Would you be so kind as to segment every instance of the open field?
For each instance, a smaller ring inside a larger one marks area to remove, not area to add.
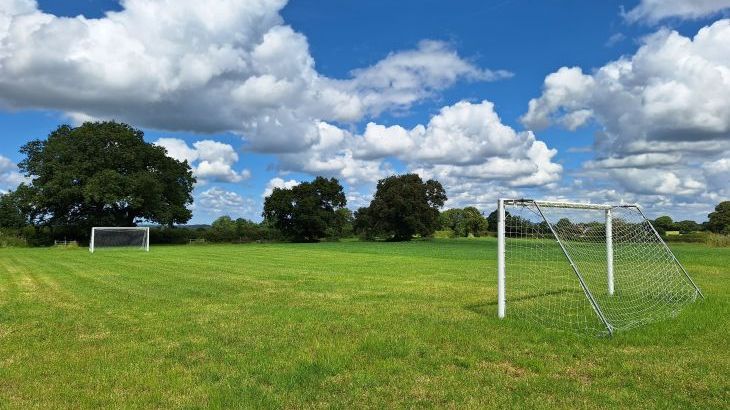
[[[286,407],[441,406],[464,407],[666,407],[727,408],[730,404],[730,358],[727,351],[730,325],[730,250],[680,244],[671,246],[708,298],[684,309],[676,319],[638,328],[610,338],[589,337],[531,327],[512,317],[500,322],[496,317],[496,242],[489,240],[440,240],[406,243],[369,243],[273,244],[155,247],[148,254],[137,251],[101,251],[91,255],[84,249],[0,249],[0,407],[197,407],[201,406]]]

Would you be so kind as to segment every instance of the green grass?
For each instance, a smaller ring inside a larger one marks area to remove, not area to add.
[[[339,243],[154,247],[149,254],[136,251],[100,251],[92,255],[82,249],[0,249],[0,407],[25,408],[36,406],[53,408],[104,407],[388,407],[543,407],[726,408],[730,405],[730,358],[727,353],[730,324],[730,249],[680,244],[671,246],[708,298],[685,308],[678,317],[601,339],[529,326],[512,317],[500,322],[496,317],[495,241],[487,240],[444,240],[403,243]]]

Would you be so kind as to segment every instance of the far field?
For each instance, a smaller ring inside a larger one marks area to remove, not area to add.
[[[157,407],[381,407],[537,407],[730,408],[730,249],[695,245],[671,245],[708,299],[688,306],[677,318],[628,331],[611,338],[592,337],[528,326],[513,317],[500,322],[496,316],[496,242],[488,239],[419,241],[408,243],[371,243],[269,244],[154,247],[150,253],[135,251],[100,251],[92,255],[85,249],[0,249],[0,408]]]

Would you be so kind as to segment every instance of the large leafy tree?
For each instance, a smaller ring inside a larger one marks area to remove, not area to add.
[[[714,211],[708,215],[709,219],[707,225],[709,231],[719,233],[730,234],[730,201],[723,201],[716,206]]]
[[[676,229],[673,221],[671,217],[664,215],[666,216],[661,216],[655,219],[652,224],[659,233],[663,235],[668,231],[672,231]]]
[[[456,208],[450,209],[441,213],[441,223],[442,227],[452,230],[455,235],[463,237],[471,235],[478,236],[487,230],[488,224],[487,219],[483,217],[479,210],[474,207],[467,207],[462,209]]]
[[[82,235],[92,226],[131,226],[140,220],[167,225],[186,222],[193,216],[187,206],[192,203],[191,192],[196,181],[188,164],[169,157],[165,149],[144,141],[143,132],[125,124],[114,122],[88,122],[75,128],[64,124],[49,134],[47,139],[30,141],[20,149],[26,158],[19,163],[20,168],[32,181],[27,185],[21,185],[16,193],[28,219],[37,225],[72,228]]]
[[[438,181],[430,180],[425,182],[416,174],[407,174],[398,176],[392,176],[378,181],[376,192],[373,199],[368,207],[359,209],[356,214],[355,226],[359,233],[366,237],[385,237],[391,240],[400,241],[410,240],[414,235],[429,236],[440,226],[439,210],[444,204],[447,198],[444,189]]]
[[[313,182],[305,182],[291,188],[275,188],[270,196],[265,198],[263,215],[266,221],[281,232],[283,236],[290,240],[300,242],[314,242],[326,237],[333,227],[339,226],[342,222],[343,215],[341,209],[346,206],[346,200],[343,189],[338,180],[334,178],[317,177]]]

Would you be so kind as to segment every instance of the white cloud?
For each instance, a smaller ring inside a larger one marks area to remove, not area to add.
[[[350,84],[362,98],[363,104],[377,113],[392,106],[406,108],[415,102],[431,95],[435,91],[449,87],[461,78],[484,81],[492,81],[513,76],[505,70],[494,71],[477,68],[463,59],[445,43],[436,41],[422,41],[416,50],[393,53],[371,67],[353,70],[353,80]]]
[[[167,151],[169,156],[180,161],[187,161],[190,165],[200,157],[197,149],[190,147],[184,140],[175,138],[160,138],[153,143],[156,145],[164,147]]]
[[[206,133],[232,131],[243,136],[251,149],[264,152],[298,153],[319,143],[320,122],[354,122],[386,110],[403,110],[460,80],[489,81],[507,77],[509,73],[478,68],[458,55],[449,44],[435,41],[422,41],[415,49],[395,52],[369,67],[353,70],[349,78],[339,79],[328,78],[317,72],[306,37],[285,24],[279,13],[286,0],[260,0],[250,1],[216,0],[203,2],[196,0],[126,0],[121,3],[123,9],[98,19],[57,17],[40,11],[34,1],[0,1],[0,104],[12,108],[60,109],[76,120],[115,119],[130,122],[137,126],[168,130],[182,130]]]
[[[387,126],[369,122],[362,134],[355,134],[327,123],[319,123],[321,142],[301,154],[281,155],[281,171],[296,171],[337,177],[357,187],[351,191],[370,190],[376,181],[394,173],[390,158],[401,161],[408,172],[415,172],[426,178],[434,178],[442,182],[449,195],[456,195],[450,204],[469,204],[476,205],[494,202],[499,192],[512,193],[518,188],[525,189],[550,187],[560,179],[563,169],[554,159],[557,151],[536,138],[532,132],[517,132],[501,122],[490,101],[472,103],[463,101],[443,108],[424,125],[420,124],[409,130],[397,125]],[[358,204],[364,203],[362,194],[355,196]],[[473,202],[467,202],[470,194]]]
[[[230,145],[211,140],[196,141],[191,148],[184,140],[174,138],[161,138],[153,143],[167,149],[169,156],[179,160],[187,160],[193,169],[194,174],[199,179],[198,183],[217,182],[237,183],[250,178],[251,172],[247,169],[238,172],[233,169],[233,165],[238,161],[239,157],[234,148]]]
[[[268,182],[263,194],[262,193],[262,197],[267,197],[273,193],[274,188],[280,188],[289,189],[295,186],[299,185],[300,182],[293,179],[289,180],[288,181],[278,177],[275,177]]]
[[[610,175],[621,183],[631,191],[638,194],[681,196],[695,195],[703,192],[705,187],[702,182],[698,181],[689,175],[678,175],[678,173],[667,171],[658,172],[652,169],[644,169],[631,168],[627,169],[616,169],[610,172]]]
[[[710,192],[716,195],[724,196],[725,198],[730,197],[730,158],[723,158],[705,164],[703,168]]]
[[[23,182],[28,182],[28,179],[23,176],[14,162],[0,154],[0,188],[6,191],[14,189]]]
[[[611,35],[608,39],[605,44],[606,47],[611,47],[625,40],[626,36],[622,33],[618,32],[620,33],[615,33]]]
[[[670,154],[662,153],[647,153],[643,154],[631,155],[618,158],[614,157],[588,161],[584,165],[587,169],[609,168],[643,168],[655,166],[674,165],[680,161],[681,155],[677,153]]]
[[[523,124],[536,130],[556,123],[572,130],[593,121],[601,128],[595,135],[594,150],[598,158],[585,163],[583,175],[589,177],[594,186],[613,185],[639,195],[663,195],[662,201],[688,201],[702,198],[709,201],[716,192],[724,192],[730,184],[730,178],[719,177],[712,169],[723,169],[722,159],[730,156],[730,76],[730,20],[725,19],[703,28],[691,39],[676,32],[663,29],[645,39],[636,54],[610,62],[588,74],[578,67],[563,67],[546,77],[542,96],[530,101],[528,111],[522,118]],[[648,200],[660,201],[654,197],[647,197]]]
[[[500,179],[511,186],[543,185],[558,180],[563,167],[551,161],[558,151],[550,149],[530,132],[517,132],[510,127],[502,123],[491,102],[473,103],[462,101],[451,106],[443,107],[438,114],[432,117],[427,125],[418,125],[408,132],[397,126],[385,128],[370,124],[360,144],[375,144],[370,152],[384,146],[400,148],[388,150],[390,155],[394,155],[407,163],[411,169],[417,169],[423,172],[457,179],[488,180]],[[368,131],[383,132],[379,137],[370,136]]]
[[[231,191],[227,191],[219,187],[213,187],[197,195],[195,199],[195,210],[196,214],[203,214],[210,217],[214,217],[226,215],[233,217],[244,217],[256,220],[260,219],[260,206],[250,198],[245,198],[237,193]]]
[[[685,19],[696,19],[713,15],[730,8],[730,0],[642,0],[637,6],[624,14],[627,21],[632,22],[644,21],[650,23],[656,23],[664,19],[674,17]]]

